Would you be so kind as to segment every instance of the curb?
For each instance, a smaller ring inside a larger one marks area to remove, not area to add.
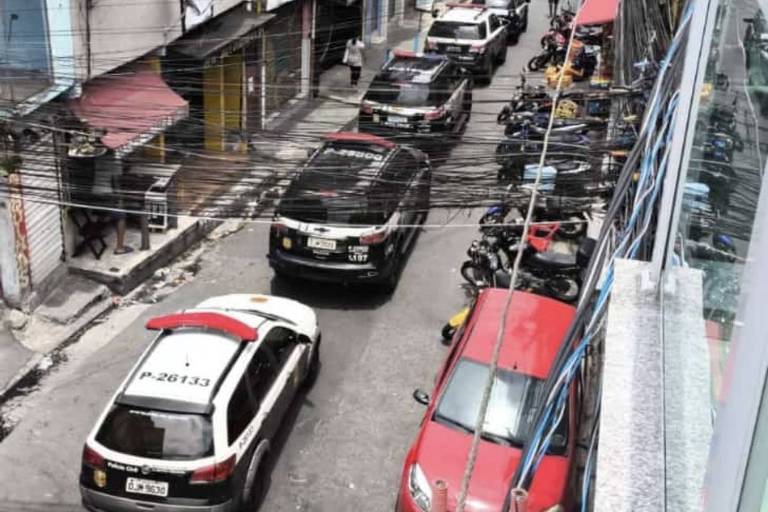
[[[87,310],[82,317],[71,324],[73,328],[63,335],[53,348],[45,352],[36,352],[14,376],[4,388],[0,392],[0,409],[9,400],[13,398],[15,391],[20,391],[20,382],[37,370],[44,359],[49,356],[61,351],[77,340],[102,316],[109,313],[116,306],[111,298],[104,298],[100,303],[96,303]]]

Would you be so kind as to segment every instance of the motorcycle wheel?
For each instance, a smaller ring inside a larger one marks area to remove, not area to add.
[[[530,59],[527,65],[528,69],[533,72],[539,71],[543,66],[546,61],[544,59],[548,60],[547,56],[537,55]]]
[[[575,302],[578,298],[579,294],[579,284],[572,278],[562,277],[554,277],[546,280],[544,287],[547,295],[558,300],[569,303]]]
[[[568,222],[561,223],[557,231],[560,236],[567,239],[576,239],[581,237],[586,232],[586,223],[579,217],[572,216],[565,220],[567,221],[580,220],[583,222],[574,223]]]
[[[483,214],[479,220],[479,224],[482,226],[489,225],[499,224],[503,223],[505,215],[503,212],[497,212]]]
[[[446,323],[443,327],[441,331],[441,335],[442,339],[447,341],[451,340],[456,331],[456,330],[450,323]]]
[[[486,271],[477,267],[473,261],[467,260],[462,265],[460,271],[463,278],[472,286],[476,288],[489,286],[489,279]]]

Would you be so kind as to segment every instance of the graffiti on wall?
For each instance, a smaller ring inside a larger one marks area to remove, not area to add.
[[[11,172],[8,176],[8,181],[10,192],[10,199],[9,203],[12,223],[14,228],[15,250],[19,287],[23,294],[30,290],[31,280],[31,274],[29,252],[29,248],[27,238],[27,229],[22,194],[21,177],[18,172]]]

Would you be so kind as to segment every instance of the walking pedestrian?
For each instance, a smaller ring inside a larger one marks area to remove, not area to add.
[[[558,3],[559,0],[548,0],[549,10],[549,18],[553,18],[555,17],[557,13]]]
[[[363,57],[362,50],[365,48],[363,42],[358,37],[354,37],[347,41],[343,62],[349,66],[350,70],[350,83],[352,87],[357,87],[359,80],[363,63]]]

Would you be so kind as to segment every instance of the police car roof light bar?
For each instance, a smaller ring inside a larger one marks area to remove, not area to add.
[[[183,312],[152,318],[146,324],[146,328],[150,330],[171,330],[187,327],[198,327],[222,332],[233,336],[243,341],[247,341],[252,342],[257,340],[258,334],[256,329],[230,316],[224,314],[212,312]]]
[[[446,55],[434,52],[417,53],[412,51],[407,50],[395,49],[392,56],[406,59],[411,58],[415,58],[431,60],[448,60],[448,57]]]
[[[473,9],[486,10],[487,6],[482,4],[464,3],[449,3],[445,5],[450,8],[460,8]]]
[[[395,49],[393,52],[394,56],[398,57],[407,58],[415,58],[419,55],[417,53],[412,51],[399,49]]]
[[[384,138],[370,134],[355,132],[335,132],[326,135],[326,139],[332,141],[363,142],[377,145],[391,149],[395,147],[396,144]]]

